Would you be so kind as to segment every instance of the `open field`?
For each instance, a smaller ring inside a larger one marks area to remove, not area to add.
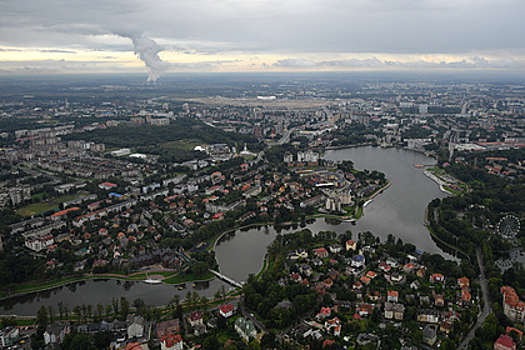
[[[86,194],[76,194],[74,195],[67,195],[61,196],[49,201],[45,202],[41,202],[28,205],[16,210],[17,213],[25,217],[28,217],[32,215],[40,213],[57,208],[58,208],[61,203],[80,198]]]

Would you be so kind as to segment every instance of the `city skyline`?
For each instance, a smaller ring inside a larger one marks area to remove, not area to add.
[[[387,2],[379,0],[357,1],[289,1],[285,3],[270,1],[158,1],[151,3],[142,0],[126,1],[74,1],[53,0],[42,3],[30,0],[5,3],[0,19],[0,74],[45,73],[149,73],[149,80],[156,80],[161,74],[169,72],[236,71],[296,71],[399,70],[423,69],[436,70],[490,69],[521,70],[525,69],[524,28],[519,15],[525,8],[525,3],[514,0],[497,1],[416,1],[410,0]]]

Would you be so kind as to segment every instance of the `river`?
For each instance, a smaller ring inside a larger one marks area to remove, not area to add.
[[[278,231],[283,234],[307,227],[313,232],[326,231],[334,231],[340,234],[350,229],[356,238],[358,232],[370,231],[384,240],[390,232],[405,242],[414,244],[418,249],[451,257],[442,251],[431,238],[424,224],[424,211],[427,204],[436,197],[443,198],[445,195],[434,182],[423,174],[424,169],[414,167],[412,164],[433,165],[436,161],[417,152],[390,148],[359,147],[339,150],[327,151],[323,158],[334,160],[352,160],[357,169],[380,170],[391,182],[391,186],[366,206],[364,216],[355,224],[326,219],[317,219],[305,225],[295,225]],[[231,287],[218,279],[202,284],[187,284],[186,289],[180,291],[176,286],[160,285],[148,285],[142,282],[126,282],[113,280],[95,281],[91,280],[42,292],[14,298],[0,302],[3,314],[34,315],[42,305],[50,305],[57,311],[60,300],[72,309],[74,305],[88,304],[95,305],[99,303],[106,305],[110,304],[113,297],[126,297],[130,302],[141,297],[148,305],[160,305],[168,303],[176,293],[184,298],[188,290],[192,291],[196,290],[202,296],[212,297],[216,291],[224,285],[228,291]],[[237,281],[245,281],[251,273],[256,274],[262,266],[267,247],[274,239],[278,233],[272,225],[242,230],[224,236],[216,245],[216,256],[222,273]]]
[[[424,214],[427,204],[436,197],[442,198],[447,195],[440,190],[438,185],[423,174],[424,169],[414,167],[414,163],[429,166],[435,164],[435,160],[418,152],[392,148],[360,147],[339,150],[327,151],[323,158],[331,160],[352,160],[357,169],[377,170],[383,172],[392,184],[365,207],[364,216],[354,224],[328,219],[317,219],[305,226],[313,232],[332,231],[343,233],[347,230],[352,230],[355,239],[359,232],[369,231],[384,240],[391,233],[405,242],[414,244],[418,249],[432,253],[438,253],[450,259],[455,258],[440,249],[432,239],[424,223]],[[217,244],[216,254],[222,273],[238,281],[245,281],[251,273],[255,273],[261,269],[266,248],[278,234],[273,226],[240,231],[226,236]],[[280,230],[283,234],[303,228],[295,224],[294,227]]]

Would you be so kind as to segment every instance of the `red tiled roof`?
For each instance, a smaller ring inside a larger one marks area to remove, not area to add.
[[[178,343],[179,343],[183,341],[180,335],[179,334],[175,335],[173,334],[170,334],[166,335],[161,338],[161,342],[162,342],[169,348],[173,346]]]
[[[510,336],[501,334],[495,343],[495,345],[498,344],[504,346],[508,348],[512,348],[516,345],[515,344],[513,340]]]

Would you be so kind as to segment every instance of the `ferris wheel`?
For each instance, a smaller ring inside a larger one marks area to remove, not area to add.
[[[499,222],[497,226],[498,233],[504,238],[508,239],[512,239],[516,236],[520,229],[520,222],[518,218],[513,215],[505,215]]]

